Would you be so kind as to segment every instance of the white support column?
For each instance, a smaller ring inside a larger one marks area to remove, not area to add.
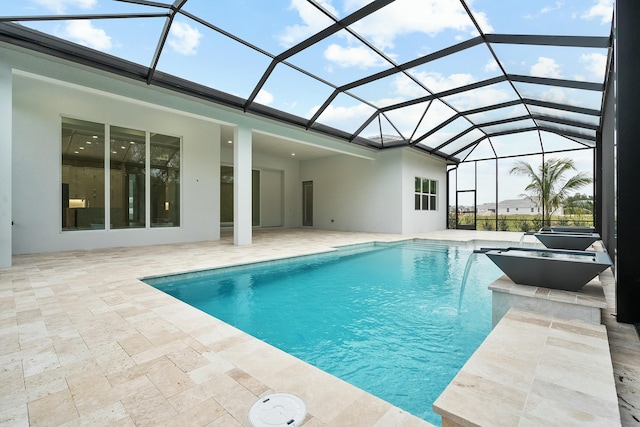
[[[0,54],[0,268],[6,267],[10,267],[12,263],[12,72],[10,67],[2,61],[2,57]]]
[[[252,142],[251,129],[243,126],[238,126],[234,131],[234,245],[250,245],[252,242]]]

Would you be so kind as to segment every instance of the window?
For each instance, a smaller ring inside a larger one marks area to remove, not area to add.
[[[117,229],[122,228],[144,228],[146,223],[145,195],[146,191],[145,183],[146,179],[146,133],[142,131],[110,126],[110,220],[111,228]]]
[[[78,230],[105,229],[105,128],[103,124],[74,119],[62,118],[61,148],[62,158],[62,230]]]
[[[414,184],[414,189],[415,193],[414,198],[414,204],[415,210],[437,210],[437,181],[419,177],[415,177]]]
[[[150,174],[151,196],[150,204],[151,208],[151,227],[167,227],[180,226],[180,138],[152,133],[150,137]]]
[[[62,224],[62,231],[77,230],[143,228],[148,226],[149,216],[151,227],[180,226],[180,156],[181,138],[69,118],[62,118],[61,142]],[[150,186],[150,197],[146,196]]]

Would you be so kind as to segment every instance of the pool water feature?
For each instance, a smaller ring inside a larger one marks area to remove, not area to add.
[[[481,245],[436,243],[424,240],[413,240],[393,244],[381,243],[345,247],[330,253],[144,280],[149,284],[240,329],[434,424],[440,424],[440,417],[432,411],[432,404],[491,330],[491,293],[486,287],[503,273],[485,257],[478,257],[468,278],[463,303],[458,311],[462,277],[468,257]]]

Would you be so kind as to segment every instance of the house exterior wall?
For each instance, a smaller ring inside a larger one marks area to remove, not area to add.
[[[0,51],[0,268],[11,266],[12,254],[12,177],[12,79],[12,71],[7,65],[2,63],[2,54]]]
[[[13,250],[15,254],[104,247],[152,244],[215,239],[219,239],[219,125],[124,102],[110,98],[17,75],[14,79],[13,102],[13,216],[15,223],[13,230]],[[180,227],[103,230],[61,231],[61,150],[60,145],[61,117],[70,117],[84,120],[182,137],[181,195],[182,213]]]
[[[300,129],[157,88],[42,55],[0,48],[0,68],[11,77],[4,86],[11,94],[10,112],[3,112],[3,118],[11,123],[10,147],[2,149],[9,154],[12,185],[8,192],[11,219],[15,222],[0,249],[15,254],[183,242],[220,239],[220,163],[233,164],[233,157],[228,156],[226,144],[220,144],[221,125],[237,126],[330,150],[327,157],[306,161],[295,160],[257,152],[252,154],[252,168],[282,174],[283,227],[299,227],[302,223],[302,181],[314,180],[315,200],[314,227],[332,230],[347,230],[392,233],[407,233],[446,228],[445,188],[445,164],[406,148],[378,152]],[[60,141],[62,116],[121,127],[181,137],[181,226],[175,227],[61,231],[61,154]],[[432,212],[413,212],[413,175],[439,179],[439,222]],[[263,187],[264,197],[269,197],[271,189]]]
[[[364,231],[388,233],[401,233],[400,222],[401,218],[400,175],[401,158],[399,150],[386,153],[377,153],[374,160],[340,156],[332,156],[301,162],[301,182],[313,181],[313,227],[322,229],[346,231]],[[302,183],[299,190],[302,192]]]
[[[541,209],[537,207],[528,205],[523,205],[521,206],[511,206],[507,207],[499,206],[498,213],[500,215],[541,215],[542,213]],[[561,205],[553,214],[555,217],[556,215],[560,216],[564,215],[564,210]]]
[[[498,213],[500,215],[535,215],[541,213],[537,207],[527,206],[517,206],[503,207],[499,206]],[[532,211],[533,208],[533,213]]]
[[[418,233],[446,229],[447,214],[446,191],[446,164],[442,160],[410,150],[403,150],[402,187],[402,233]],[[427,210],[415,210],[414,198],[415,192],[414,180],[416,176],[438,181],[437,210],[433,211]]]
[[[301,163],[301,181],[313,181],[314,195],[314,227],[325,229],[346,231],[351,230],[403,234],[423,232],[446,228],[446,198],[445,189],[446,168],[445,163],[405,148],[376,153],[375,160],[371,160],[334,156]],[[442,187],[438,196],[438,211],[415,211],[414,206],[414,180],[416,176],[438,180]]]

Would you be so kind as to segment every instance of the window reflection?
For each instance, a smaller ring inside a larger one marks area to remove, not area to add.
[[[150,161],[151,211],[151,227],[167,227],[180,226],[180,137],[151,133],[150,144],[151,157]]]
[[[146,149],[145,132],[142,131],[110,126],[110,198],[111,228],[117,229],[122,228],[145,228],[145,177]]]
[[[62,166],[62,230],[74,230],[105,229],[105,139],[104,125],[76,119],[63,118],[61,140]]]

